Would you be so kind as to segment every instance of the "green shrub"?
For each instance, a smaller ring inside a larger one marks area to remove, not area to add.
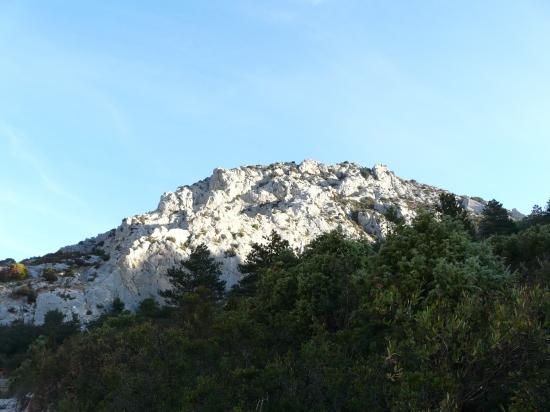
[[[52,283],[58,280],[57,272],[52,268],[47,268],[42,271],[42,276],[47,282]]]
[[[108,254],[102,249],[98,247],[97,247],[93,249],[92,254],[93,254],[100,257],[105,261],[107,261],[110,259],[110,255]]]
[[[392,206],[388,207],[384,213],[384,216],[388,221],[393,223],[397,225],[401,225],[405,223],[403,218],[396,207],[392,205]]]
[[[366,209],[373,210],[375,206],[375,199],[371,197],[364,197],[360,200],[359,205],[360,203],[361,208]]]
[[[26,263],[32,262],[33,265],[46,264],[64,263],[68,260],[76,260],[81,258],[85,255],[80,252],[70,252],[58,251],[58,252],[47,254],[41,257],[38,257],[25,260]]]
[[[6,269],[0,270],[0,281],[5,282],[23,280],[29,276],[27,267],[21,263],[15,263],[11,265]]]
[[[113,301],[111,311],[113,312],[111,313],[117,314],[121,313],[124,311],[125,305],[122,300],[118,297],[116,297]]]
[[[19,298],[26,297],[28,303],[34,303],[36,300],[36,293],[35,291],[30,284],[26,284],[21,286],[14,289],[12,293],[12,297],[17,298]]]
[[[541,271],[539,260],[545,258],[549,236],[548,227],[507,238],[479,241],[470,236],[458,219],[421,214],[409,225],[397,225],[390,235],[374,246],[361,241],[347,239],[338,231],[320,236],[297,255],[276,232],[263,244],[256,244],[240,269],[245,276],[229,296],[225,295],[219,266],[204,245],[197,247],[187,261],[167,273],[174,287],[164,295],[175,308],[161,316],[161,310],[152,299],[142,302],[136,316],[124,311],[109,314],[105,321],[67,340],[59,349],[35,345],[17,376],[27,376],[32,384],[25,393],[33,392],[33,407],[39,410],[113,411],[118,410],[179,411],[183,410],[288,411],[543,411],[550,405],[550,305],[550,290],[534,278],[526,283],[508,270],[502,258],[494,254],[490,241],[508,263]]]

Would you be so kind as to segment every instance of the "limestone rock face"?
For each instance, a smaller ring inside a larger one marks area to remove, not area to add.
[[[158,291],[170,287],[165,274],[168,269],[187,257],[193,247],[204,242],[223,265],[223,275],[229,287],[240,279],[238,265],[247,256],[253,242],[262,242],[274,229],[298,251],[322,233],[339,228],[348,236],[373,240],[386,236],[393,224],[385,217],[389,210],[409,223],[420,207],[434,207],[442,189],[399,178],[385,166],[379,165],[369,168],[346,162],[335,165],[326,165],[310,160],[299,163],[278,163],[266,166],[248,166],[235,169],[215,169],[211,177],[162,195],[156,211],[125,218],[119,227],[46,256],[22,261],[29,268],[30,280],[0,284],[0,323],[9,323],[18,320],[40,324],[49,310],[61,310],[69,320],[74,315],[84,322],[94,319],[110,307],[114,298],[119,297],[131,310],[146,298],[158,298]],[[479,214],[485,202],[462,197],[463,204],[475,214]],[[29,295],[25,287],[34,291],[35,297]],[[46,280],[48,272],[56,275]]]
[[[9,398],[5,399],[0,398],[0,411],[5,412],[18,412],[20,409],[18,407],[17,399],[13,398]]]

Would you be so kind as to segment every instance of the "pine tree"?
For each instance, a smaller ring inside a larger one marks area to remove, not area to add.
[[[232,293],[235,295],[250,295],[254,293],[255,289],[255,285],[259,278],[262,271],[268,268],[272,268],[276,265],[287,266],[295,262],[297,256],[290,246],[288,241],[283,239],[278,233],[272,231],[269,237],[265,237],[266,243],[262,244],[254,243],[252,246],[252,250],[249,254],[244,264],[239,265],[239,270],[244,276],[239,283],[233,288]]]
[[[468,212],[462,205],[458,200],[454,194],[450,193],[441,193],[439,197],[440,203],[436,207],[437,212],[438,212],[445,216],[448,216],[454,219],[461,221],[465,229],[472,235],[474,234],[474,226],[471,220]]]
[[[441,193],[439,197],[440,204],[435,209],[440,213],[451,217],[456,218],[460,216],[464,210],[462,206],[458,201],[453,193]]]
[[[487,203],[482,213],[482,217],[479,226],[479,236],[482,238],[487,238],[492,235],[496,235],[500,234],[504,235],[513,233],[515,230],[515,223],[510,218],[507,210],[503,207],[501,203],[493,199]]]
[[[533,226],[550,224],[550,200],[544,209],[538,205],[534,205],[530,214],[525,218],[521,220],[518,224],[518,230],[524,230]]]
[[[172,289],[159,292],[160,295],[166,298],[168,303],[174,306],[181,306],[189,295],[199,292],[206,296],[213,301],[218,301],[223,298],[225,290],[225,281],[220,280],[221,270],[221,264],[212,257],[206,245],[200,243],[192,252],[187,260],[181,262],[181,266],[172,268],[167,271],[167,275],[172,284]]]
[[[536,216],[541,216],[545,214],[546,212],[538,205],[534,205],[532,209],[531,215]]]

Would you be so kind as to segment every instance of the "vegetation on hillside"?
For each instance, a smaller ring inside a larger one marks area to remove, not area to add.
[[[19,281],[28,278],[28,269],[24,264],[20,263],[14,263],[6,267],[0,267],[0,282]]]
[[[162,292],[169,306],[162,308],[148,298],[133,315],[121,307],[81,332],[73,329],[70,336],[60,332],[49,339],[31,335],[15,346],[29,348],[22,358],[21,351],[1,344],[2,361],[20,365],[12,374],[14,390],[22,393],[33,392],[32,410],[86,411],[424,411],[534,411],[545,410],[550,403],[550,208],[537,210],[518,225],[503,214],[499,202],[491,202],[478,224],[473,222],[451,194],[443,196],[436,214],[420,213],[410,226],[398,224],[385,241],[374,244],[347,239],[338,231],[321,235],[299,254],[274,232],[263,244],[256,244],[241,270],[245,275],[241,283],[225,294],[219,266],[204,246],[199,246],[182,265],[167,272],[174,288]]]

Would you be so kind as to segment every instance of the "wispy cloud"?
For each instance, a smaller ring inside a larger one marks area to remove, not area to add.
[[[42,184],[43,188],[53,194],[71,202],[83,205],[83,201],[62,187],[62,185],[52,177],[38,155],[33,151],[24,135],[6,122],[0,120],[0,138],[7,141],[9,154],[15,159],[22,162],[32,170]]]

